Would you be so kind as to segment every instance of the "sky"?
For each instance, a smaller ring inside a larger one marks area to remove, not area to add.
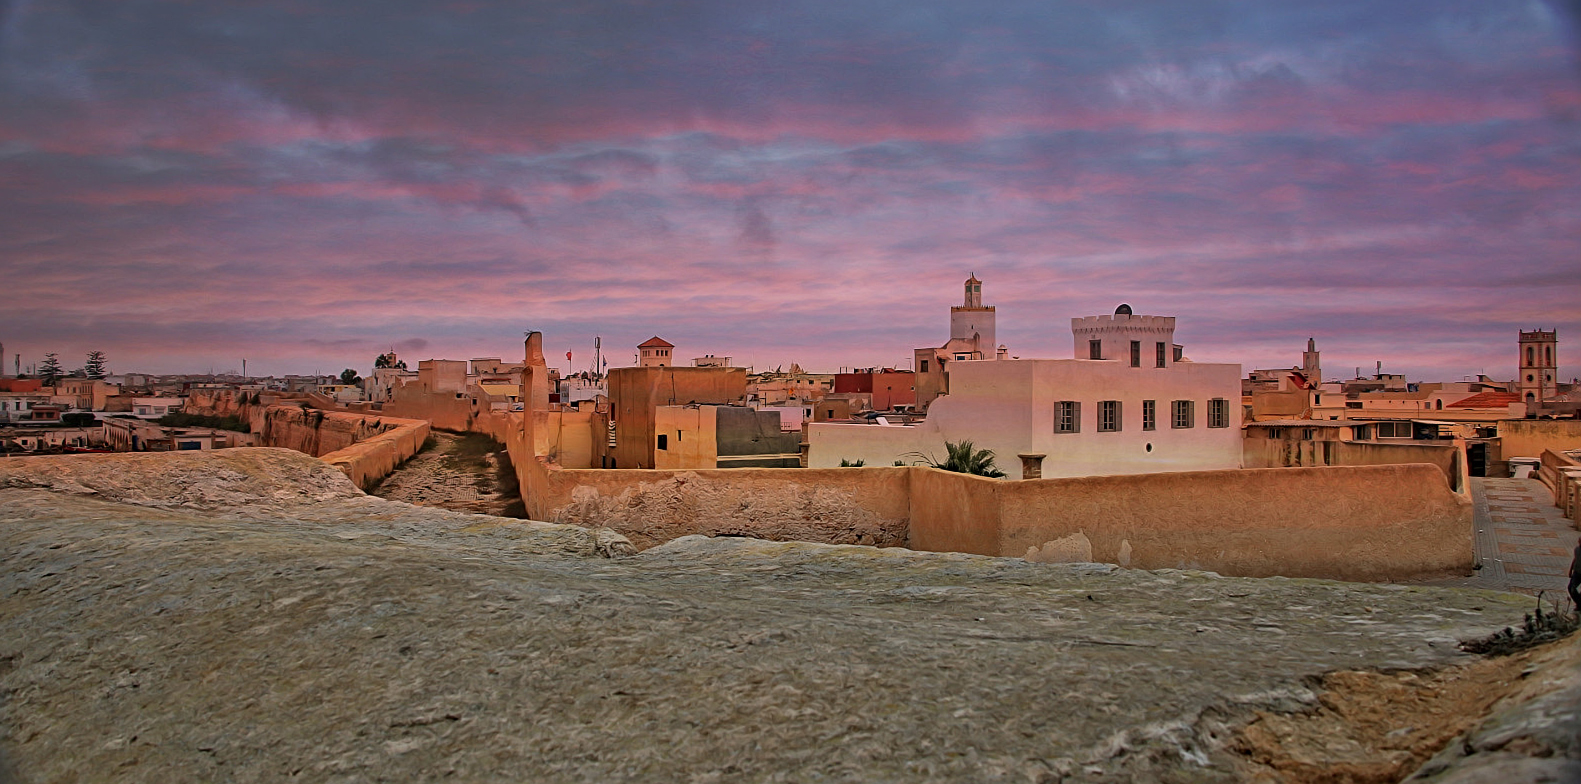
[[[8,371],[55,351],[72,368],[89,349],[107,352],[111,372],[247,371],[256,375],[370,369],[375,355],[393,347],[403,359],[520,357],[523,331],[542,330],[551,364],[586,370],[598,335],[612,366],[633,364],[636,344],[656,334],[675,344],[679,360],[715,353],[755,368],[909,366],[912,348],[943,344],[964,278],[975,272],[1012,355],[1071,357],[1070,317],[1110,313],[1123,301],[1140,313],[1178,317],[1176,337],[1193,360],[1288,368],[1314,336],[1330,380],[1382,367],[1423,380],[1514,376],[1518,329],[1558,329],[1560,377],[1581,376],[1581,11],[1575,3],[1510,1],[993,2],[688,0],[547,2],[0,0],[0,334]]]

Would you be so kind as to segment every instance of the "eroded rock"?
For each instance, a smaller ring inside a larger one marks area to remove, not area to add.
[[[1317,704],[1309,685],[1321,673],[1362,669],[1419,670],[1470,661],[1453,643],[1513,623],[1527,607],[1523,597],[1459,590],[1286,579],[1236,579],[1189,571],[1142,572],[1095,564],[1039,564],[1017,559],[727,538],[684,537],[624,559],[597,558],[619,542],[604,532],[425,509],[360,495],[339,473],[287,452],[246,450],[253,454],[167,455],[140,460],[0,467],[0,752],[24,780],[468,780],[610,781],[1235,780],[1234,731],[1259,711],[1297,711]],[[207,460],[213,486],[138,491],[137,471],[197,478]]]

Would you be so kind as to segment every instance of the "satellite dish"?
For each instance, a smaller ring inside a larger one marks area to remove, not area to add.
[[[1122,303],[1115,311],[1115,315],[1124,315],[1128,316],[1133,315],[1132,307],[1127,304]]]

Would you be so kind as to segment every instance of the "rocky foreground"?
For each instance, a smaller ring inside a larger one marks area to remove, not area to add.
[[[1295,725],[1335,712],[1330,687],[1346,678],[1426,685],[1412,694],[1444,691],[1474,659],[1454,644],[1518,621],[1531,602],[1520,596],[1461,590],[1159,572],[884,549],[688,537],[635,555],[615,533],[427,509],[365,496],[327,464],[286,450],[250,449],[201,454],[75,456],[0,460],[0,777],[26,781],[407,781],[436,779],[566,781],[1182,781],[1301,780],[1351,749],[1324,735],[1304,746]],[[1448,748],[1422,772],[1434,781],[1518,781],[1577,774],[1580,673],[1572,645],[1521,661],[1478,664],[1526,703],[1470,700],[1497,716]],[[1419,737],[1419,711],[1383,734]],[[1407,774],[1419,760],[1384,750],[1393,769]]]

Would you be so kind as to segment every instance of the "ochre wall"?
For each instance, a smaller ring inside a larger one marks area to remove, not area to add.
[[[981,554],[1013,556],[1079,532],[1090,538],[1094,560],[1144,568],[1193,568],[1240,576],[1288,576],[1367,581],[1408,579],[1469,573],[1472,562],[1472,504],[1469,498],[1450,490],[1437,466],[1419,465],[1257,469],[1038,480],[1004,483],[997,490],[1000,503],[997,519],[984,514],[984,524],[997,530],[998,546]],[[935,536],[926,518],[914,514],[910,525],[913,548]],[[913,508],[942,500],[914,493]],[[953,490],[943,484],[937,489],[947,497]],[[960,483],[983,481],[962,476]]]
[[[1506,460],[1512,457],[1540,457],[1546,449],[1559,452],[1581,448],[1581,420],[1503,420],[1498,423],[1498,435],[1500,439],[1502,456]]]
[[[259,439],[261,445],[287,448],[315,456],[338,467],[362,489],[369,489],[396,467],[421,449],[430,429],[428,421],[365,414],[328,411],[291,406],[274,406],[265,409]]]
[[[437,429],[458,432],[466,432],[472,429],[473,408],[471,399],[465,395],[452,392],[428,392],[418,385],[408,385],[396,389],[392,400],[383,404],[380,413],[392,417],[425,420]]]
[[[539,520],[611,528],[628,537],[638,548],[647,548],[688,534],[737,535],[768,539],[885,546],[904,546],[909,502],[907,468],[811,469],[724,469],[678,470],[605,469],[567,470],[549,467],[536,460],[515,460],[530,518]]]
[[[1437,466],[1453,490],[1467,491],[1469,475],[1462,444],[1398,444],[1382,442],[1338,442],[1335,447],[1335,465],[1354,466],[1387,465],[1424,463]]]
[[[945,471],[928,467],[901,468],[911,473],[910,518],[908,545],[911,549],[941,552],[960,552],[999,555],[1000,491],[1014,483]],[[1014,556],[1024,555],[1024,549]]]
[[[611,453],[619,468],[654,468],[655,425],[654,412],[656,406],[698,404],[722,404],[740,401],[746,394],[746,370],[742,368],[694,368],[651,367],[612,369],[607,377],[613,416],[617,424],[617,445]]]

